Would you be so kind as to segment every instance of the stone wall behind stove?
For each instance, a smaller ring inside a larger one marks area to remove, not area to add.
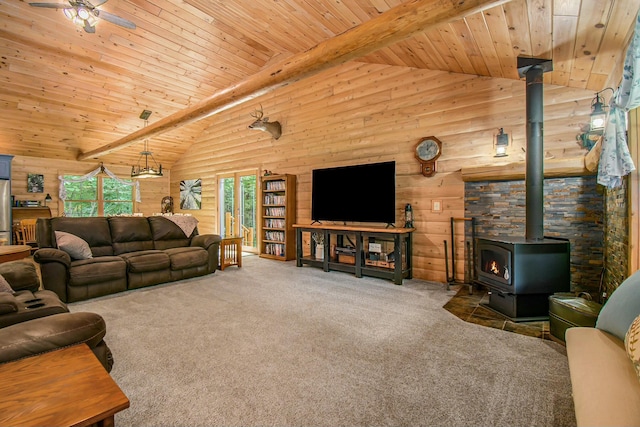
[[[556,237],[569,239],[571,247],[571,290],[575,292],[588,292],[597,300],[604,259],[604,198],[602,188],[596,184],[596,176],[550,178],[544,179],[544,237]],[[465,217],[474,219],[477,237],[525,237],[526,213],[525,180],[512,181],[485,181],[465,183]],[[465,229],[465,240],[471,242],[472,224],[467,221]]]
[[[608,297],[628,276],[629,262],[629,241],[628,190],[629,186],[628,179],[623,179],[623,185],[614,189],[609,189],[605,190],[605,204],[606,220],[604,230],[604,239],[607,243],[604,257],[606,272],[604,276],[603,290]]]

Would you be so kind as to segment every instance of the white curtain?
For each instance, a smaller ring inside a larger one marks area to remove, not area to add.
[[[86,174],[78,178],[66,178],[63,176],[59,176],[58,179],[60,180],[59,189],[59,199],[65,201],[67,196],[66,193],[65,183],[78,183],[83,182],[92,178],[102,172],[106,173],[110,178],[114,179],[123,185],[135,186],[136,194],[136,202],[141,202],[140,190],[139,181],[126,181],[119,178],[105,167],[101,164],[97,169]]]
[[[609,188],[614,188],[622,185],[622,178],[636,169],[629,151],[626,133],[627,125],[627,112],[640,106],[640,13],[636,18],[636,23],[632,40],[626,53],[622,82],[612,98],[611,105],[606,121],[601,155],[599,165],[597,182]]]

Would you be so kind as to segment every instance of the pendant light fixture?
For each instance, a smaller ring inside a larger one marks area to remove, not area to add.
[[[162,165],[156,162],[152,152],[149,151],[148,142],[148,137],[144,141],[144,148],[142,152],[140,152],[140,156],[138,160],[138,165],[132,166],[131,177],[134,178],[154,178],[163,176],[162,169]],[[152,112],[148,110],[144,110],[139,117],[144,120],[144,127],[146,127],[148,123],[148,119]],[[141,163],[144,156],[144,165]],[[149,156],[152,162],[150,165]]]

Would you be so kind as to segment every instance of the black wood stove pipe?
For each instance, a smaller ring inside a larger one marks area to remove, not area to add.
[[[543,129],[543,73],[552,69],[551,61],[526,58],[518,58],[520,73],[526,75],[526,120],[527,124],[525,189],[526,187],[526,232],[525,237],[527,241],[538,241],[544,239],[544,208],[543,204],[544,186],[544,152]],[[521,60],[526,65],[520,70]]]

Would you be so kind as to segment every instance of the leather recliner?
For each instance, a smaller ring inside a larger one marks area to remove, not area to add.
[[[82,343],[86,343],[109,373],[113,365],[112,353],[103,339],[106,334],[106,325],[103,318],[99,314],[82,312],[70,313],[67,307],[53,291],[38,290],[39,280],[33,264],[29,262],[17,261],[0,264],[0,273],[15,292],[0,292],[0,364],[9,362]]]

